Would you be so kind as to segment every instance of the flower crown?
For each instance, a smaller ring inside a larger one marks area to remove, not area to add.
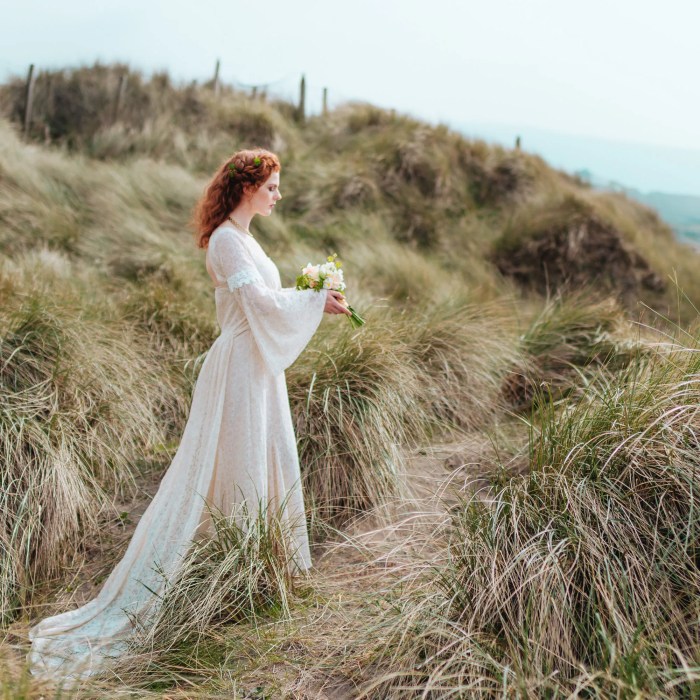
[[[234,177],[235,173],[238,172],[236,167],[233,163],[229,163],[228,167],[229,169],[229,175],[230,177]],[[253,160],[253,162],[255,166],[259,166],[261,162],[260,158],[256,156]]]

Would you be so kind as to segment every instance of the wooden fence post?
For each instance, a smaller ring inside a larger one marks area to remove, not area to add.
[[[49,75],[47,88],[46,107],[46,114],[49,119],[53,117],[54,113],[54,75]]]
[[[219,77],[220,71],[220,59],[217,59],[216,63],[215,72],[213,80],[213,89],[215,97],[218,97],[220,92],[220,81]]]
[[[54,76],[50,73],[47,80],[44,122],[44,140],[47,145],[51,143],[51,132],[50,123],[54,115]]]
[[[25,98],[24,132],[25,136],[28,134],[29,128],[31,121],[33,105],[35,81],[34,64],[30,64],[27,80]]]
[[[298,110],[298,119],[302,124],[305,120],[305,77],[306,76],[302,75],[300,86],[300,90]]]
[[[118,119],[121,108],[123,102],[126,84],[127,77],[125,73],[122,73],[119,78],[119,82],[115,98],[113,114],[113,123],[115,123]]]
[[[322,109],[322,113],[324,117],[327,116],[328,110],[328,106],[327,101],[328,91],[327,87],[323,87]]]

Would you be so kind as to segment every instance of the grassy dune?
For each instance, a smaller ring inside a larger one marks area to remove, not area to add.
[[[415,537],[429,543],[430,557],[402,557],[397,586],[392,577],[347,608],[330,599],[322,563],[316,577],[297,585],[284,576],[284,534],[254,528],[244,537],[229,520],[214,541],[195,548],[158,621],[116,679],[106,680],[102,693],[136,686],[143,697],[184,686],[207,697],[229,697],[257,682],[279,698],[289,691],[272,681],[266,644],[282,646],[298,674],[297,698],[320,682],[345,684],[374,697],[455,697],[472,689],[488,696],[691,697],[697,692],[697,445],[700,255],[678,242],[653,211],[619,194],[598,193],[528,153],[494,147],[368,104],[351,103],[299,125],[287,102],[253,100],[226,87],[217,101],[206,86],[174,86],[166,75],[130,75],[124,103],[116,120],[110,106],[120,66],[97,66],[39,76],[36,119],[28,139],[20,138],[21,82],[0,86],[0,330],[2,572],[0,578],[5,693],[38,697],[41,689],[21,676],[22,635],[31,621],[82,602],[66,587],[71,575],[108,547],[104,524],[120,520],[116,499],[137,498],[140,484],[167,468],[185,421],[198,368],[217,331],[210,283],[188,227],[189,214],[212,169],[235,149],[259,144],[280,153],[282,209],[253,227],[290,287],[301,265],[336,251],[345,264],[351,301],[369,321],[359,332],[329,316],[287,377],[317,558],[339,541],[352,542],[362,517],[370,513],[392,543],[397,505],[411,503],[413,486],[403,468],[408,452],[466,438],[491,443],[496,457],[477,466],[488,492],[464,486]],[[334,619],[325,656],[303,635],[300,620],[324,630],[326,613]],[[231,639],[245,639],[259,654],[255,670],[236,659],[244,650]]]

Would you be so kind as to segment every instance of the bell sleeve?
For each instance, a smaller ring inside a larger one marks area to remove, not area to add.
[[[294,288],[273,288],[267,285],[255,264],[252,256],[245,244],[235,232],[224,228],[213,243],[212,259],[215,269],[226,281],[229,291],[236,296],[245,315],[262,358],[273,375],[278,375],[291,365],[306,346],[317,329],[322,319],[328,290],[298,290]]]

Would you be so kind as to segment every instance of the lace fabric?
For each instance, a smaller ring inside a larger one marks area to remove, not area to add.
[[[265,284],[260,274],[256,269],[251,268],[242,270],[234,274],[227,278],[227,285],[229,290],[232,291],[246,284]]]

